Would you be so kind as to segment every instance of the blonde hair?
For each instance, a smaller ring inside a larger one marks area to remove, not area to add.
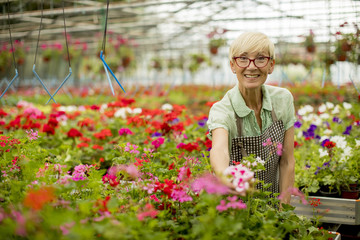
[[[269,53],[269,56],[275,59],[275,47],[271,40],[268,37],[268,36],[260,32],[245,32],[235,39],[230,46],[229,53],[229,57],[230,61],[233,61],[233,57],[235,57],[239,56],[243,53],[246,52],[250,53],[251,52],[255,52],[264,51]]]

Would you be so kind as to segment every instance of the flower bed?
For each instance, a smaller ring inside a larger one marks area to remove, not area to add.
[[[208,109],[210,104],[203,101],[195,111],[191,111],[184,105],[162,103],[159,108],[144,107],[133,99],[119,97],[103,104],[93,104],[76,106],[55,104],[48,106],[18,100],[15,106],[2,106],[0,112],[0,167],[0,231],[5,238],[54,239],[156,239],[225,239],[229,238],[278,239],[290,238],[301,239],[322,239],[332,237],[324,230],[318,229],[310,219],[296,215],[290,205],[284,206],[280,212],[277,208],[279,200],[275,198],[270,201],[265,197],[270,193],[252,191],[253,183],[249,180],[249,185],[241,185],[242,196],[233,196],[224,185],[210,174],[209,153],[211,142],[206,137],[207,112],[198,113],[200,109]],[[307,152],[306,144],[311,142],[313,148],[323,148],[314,138],[306,140],[299,135],[297,151]],[[358,105],[354,104],[342,114],[348,117],[347,112],[358,111]],[[354,126],[348,136],[357,136],[359,129]],[[293,190],[306,203],[301,193]],[[303,124],[301,130],[308,123],[301,118]],[[356,116],[353,123],[359,121]]]

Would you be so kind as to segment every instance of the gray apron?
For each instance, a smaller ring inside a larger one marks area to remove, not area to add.
[[[276,148],[272,145],[268,146],[263,146],[263,144],[269,137],[273,143],[275,142],[283,144],[284,140],[285,130],[283,123],[281,120],[278,121],[273,109],[271,113],[273,122],[260,136],[243,136],[242,118],[241,118],[235,113],[236,122],[238,133],[238,137],[232,139],[232,144],[230,156],[230,165],[235,165],[235,162],[241,162],[243,157],[253,154],[258,157],[265,161],[265,166],[266,170],[256,172],[255,177],[260,180],[264,181],[264,183],[272,183],[271,187],[265,190],[274,193],[279,193],[279,166],[280,156],[278,156],[276,152]],[[258,183],[257,188],[264,190],[263,185]]]

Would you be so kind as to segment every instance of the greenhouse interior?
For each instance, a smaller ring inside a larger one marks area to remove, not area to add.
[[[360,239],[360,0],[354,0],[111,0],[0,0],[0,147],[0,239],[235,239]]]

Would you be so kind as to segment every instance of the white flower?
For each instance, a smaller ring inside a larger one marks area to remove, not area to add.
[[[311,122],[313,124],[318,126],[322,124],[323,120],[317,115],[312,113],[304,116],[303,117],[303,121],[307,122]]]
[[[326,102],[326,106],[329,110],[330,109],[334,108],[334,104],[330,102]]]
[[[320,159],[321,158],[325,156],[328,156],[328,151],[321,148],[319,148]]]
[[[329,119],[330,117],[331,116],[327,113],[323,113],[322,115],[321,113],[319,117],[322,119]]]
[[[349,103],[345,102],[343,102],[343,107],[346,109],[351,109],[352,107],[353,106]]]
[[[120,117],[124,119],[126,118],[126,110],[125,108],[121,108],[119,109],[114,113],[114,117],[118,118]]]
[[[321,113],[323,113],[327,110],[327,106],[324,104],[323,104],[319,106],[318,111]]]
[[[302,106],[298,111],[298,114],[302,116],[306,115],[308,113],[313,112],[314,108],[310,105],[304,105],[306,106]]]
[[[61,106],[59,107],[59,111],[72,112],[77,110],[77,107],[75,106],[70,106],[72,105],[68,106]]]
[[[106,110],[105,109],[109,108],[108,107],[107,104],[102,104],[100,107],[99,112],[102,113]]]
[[[330,138],[327,136],[322,136],[319,141],[320,143],[324,141],[324,140]]]
[[[131,110],[131,113],[134,114],[140,114],[142,112],[142,108],[135,108]],[[130,111],[129,112],[130,114]]]
[[[334,114],[338,114],[340,112],[340,108],[339,105],[336,105],[332,112],[330,113]]]
[[[352,148],[348,146],[343,149],[343,153],[341,157],[340,162],[343,162],[347,160],[349,156],[350,157],[352,154]]]
[[[162,105],[161,108],[162,110],[167,111],[172,111],[173,110],[173,106],[171,104],[167,103],[166,103]]]
[[[356,144],[355,148],[356,147],[360,147],[360,140],[355,140]]]
[[[256,162],[261,164],[264,165],[265,163],[266,162],[259,157],[256,157]]]
[[[342,149],[346,148],[347,147],[347,143],[345,137],[341,136],[334,136],[330,138],[330,142],[331,141],[336,143],[336,147]]]
[[[329,136],[334,132],[330,129],[325,129],[327,130],[324,130],[323,134]]]

